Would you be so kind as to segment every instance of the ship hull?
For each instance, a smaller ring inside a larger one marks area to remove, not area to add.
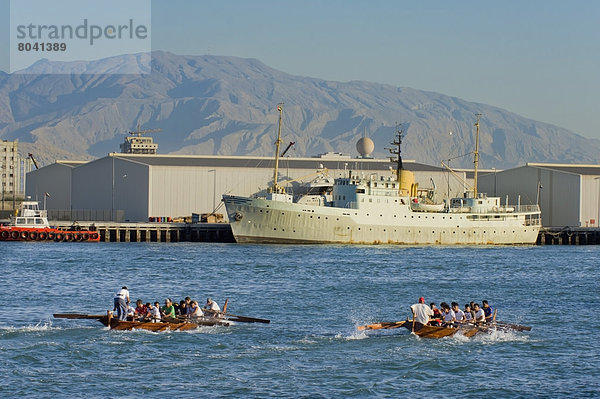
[[[418,212],[411,211],[409,205],[398,205],[393,207],[375,206],[364,209],[354,209],[307,205],[266,199],[224,195],[223,199],[225,203],[233,234],[238,243],[285,244],[388,244],[413,245],[500,245],[535,244],[539,231],[539,212],[511,212],[487,214],[470,213]]]

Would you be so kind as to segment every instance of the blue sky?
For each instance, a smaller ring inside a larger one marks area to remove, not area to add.
[[[600,2],[585,0],[560,1],[554,0],[456,1],[438,0],[424,1],[382,0],[360,1],[314,1],[255,1],[153,0],[152,5],[152,48],[183,54],[209,54],[256,58],[270,66],[288,73],[338,81],[363,80],[432,91],[500,107],[530,118],[567,128],[585,137],[600,139],[600,35]],[[0,0],[0,26],[4,26],[0,44],[0,54],[8,53],[8,0]],[[0,69],[8,70],[8,62],[2,56]],[[57,8],[61,6],[61,0],[55,0]]]

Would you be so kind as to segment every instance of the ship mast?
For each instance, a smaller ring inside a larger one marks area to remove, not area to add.
[[[400,184],[401,180],[401,172],[403,168],[401,153],[401,149],[402,137],[404,135],[404,131],[401,128],[401,124],[396,126],[396,135],[395,139],[390,143],[395,147],[391,148],[387,148],[390,153],[397,157],[390,157],[390,161],[396,164],[396,170],[397,180]]]
[[[273,184],[271,191],[275,193],[280,193],[281,189],[278,184],[278,172],[279,154],[281,142],[282,142],[281,137],[282,112],[283,103],[279,103],[277,107],[279,113],[279,117],[278,134],[276,142],[275,161]]]
[[[473,186],[474,198],[477,198],[478,194],[478,172],[479,154],[478,150],[479,144],[479,132],[480,120],[481,114],[476,114],[477,118],[475,125],[476,129],[475,151],[474,152],[474,182]]]

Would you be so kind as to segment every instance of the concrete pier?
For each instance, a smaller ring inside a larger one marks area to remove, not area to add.
[[[235,242],[229,223],[195,223],[191,224],[183,223],[126,223],[104,222],[95,222],[94,225],[97,231],[100,235],[100,241],[105,242]],[[69,227],[71,223],[51,221],[49,224],[64,227]],[[80,223],[82,228],[89,228],[90,224],[84,223]]]

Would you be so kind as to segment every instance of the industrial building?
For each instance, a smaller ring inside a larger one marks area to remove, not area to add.
[[[20,157],[18,151],[18,141],[14,141],[0,140],[0,211],[10,210],[6,212],[12,213],[15,206],[15,201],[19,201],[24,197],[26,186],[25,181],[26,175],[32,168],[33,159],[31,155],[27,157]],[[6,216],[3,211],[2,217]]]
[[[226,213],[221,206],[221,194],[226,193],[249,195],[264,192],[273,180],[274,159],[269,157],[231,156],[186,156],[112,153],[107,156],[90,162],[60,161],[29,173],[27,181],[27,194],[38,201],[45,200],[51,218],[70,220],[148,221],[190,216],[194,213]],[[283,158],[279,164],[279,183],[294,179],[299,179],[289,186],[293,190],[298,188],[302,181],[308,181],[315,176],[318,169],[327,168],[330,177],[340,177],[349,172],[377,175],[390,175],[394,166],[389,160],[357,158],[335,153],[312,158]],[[436,184],[442,200],[448,193],[459,195],[465,190],[464,183],[441,168],[417,163],[413,161],[404,161],[404,168],[414,172],[416,181],[421,188],[430,188]],[[457,173],[467,180],[467,172]]]
[[[508,197],[511,203],[533,204],[540,203],[543,227],[599,227],[600,213],[600,165],[577,165],[534,163],[528,163],[524,166],[502,171],[482,173],[479,177],[479,189],[492,195],[496,194],[501,197]]]

